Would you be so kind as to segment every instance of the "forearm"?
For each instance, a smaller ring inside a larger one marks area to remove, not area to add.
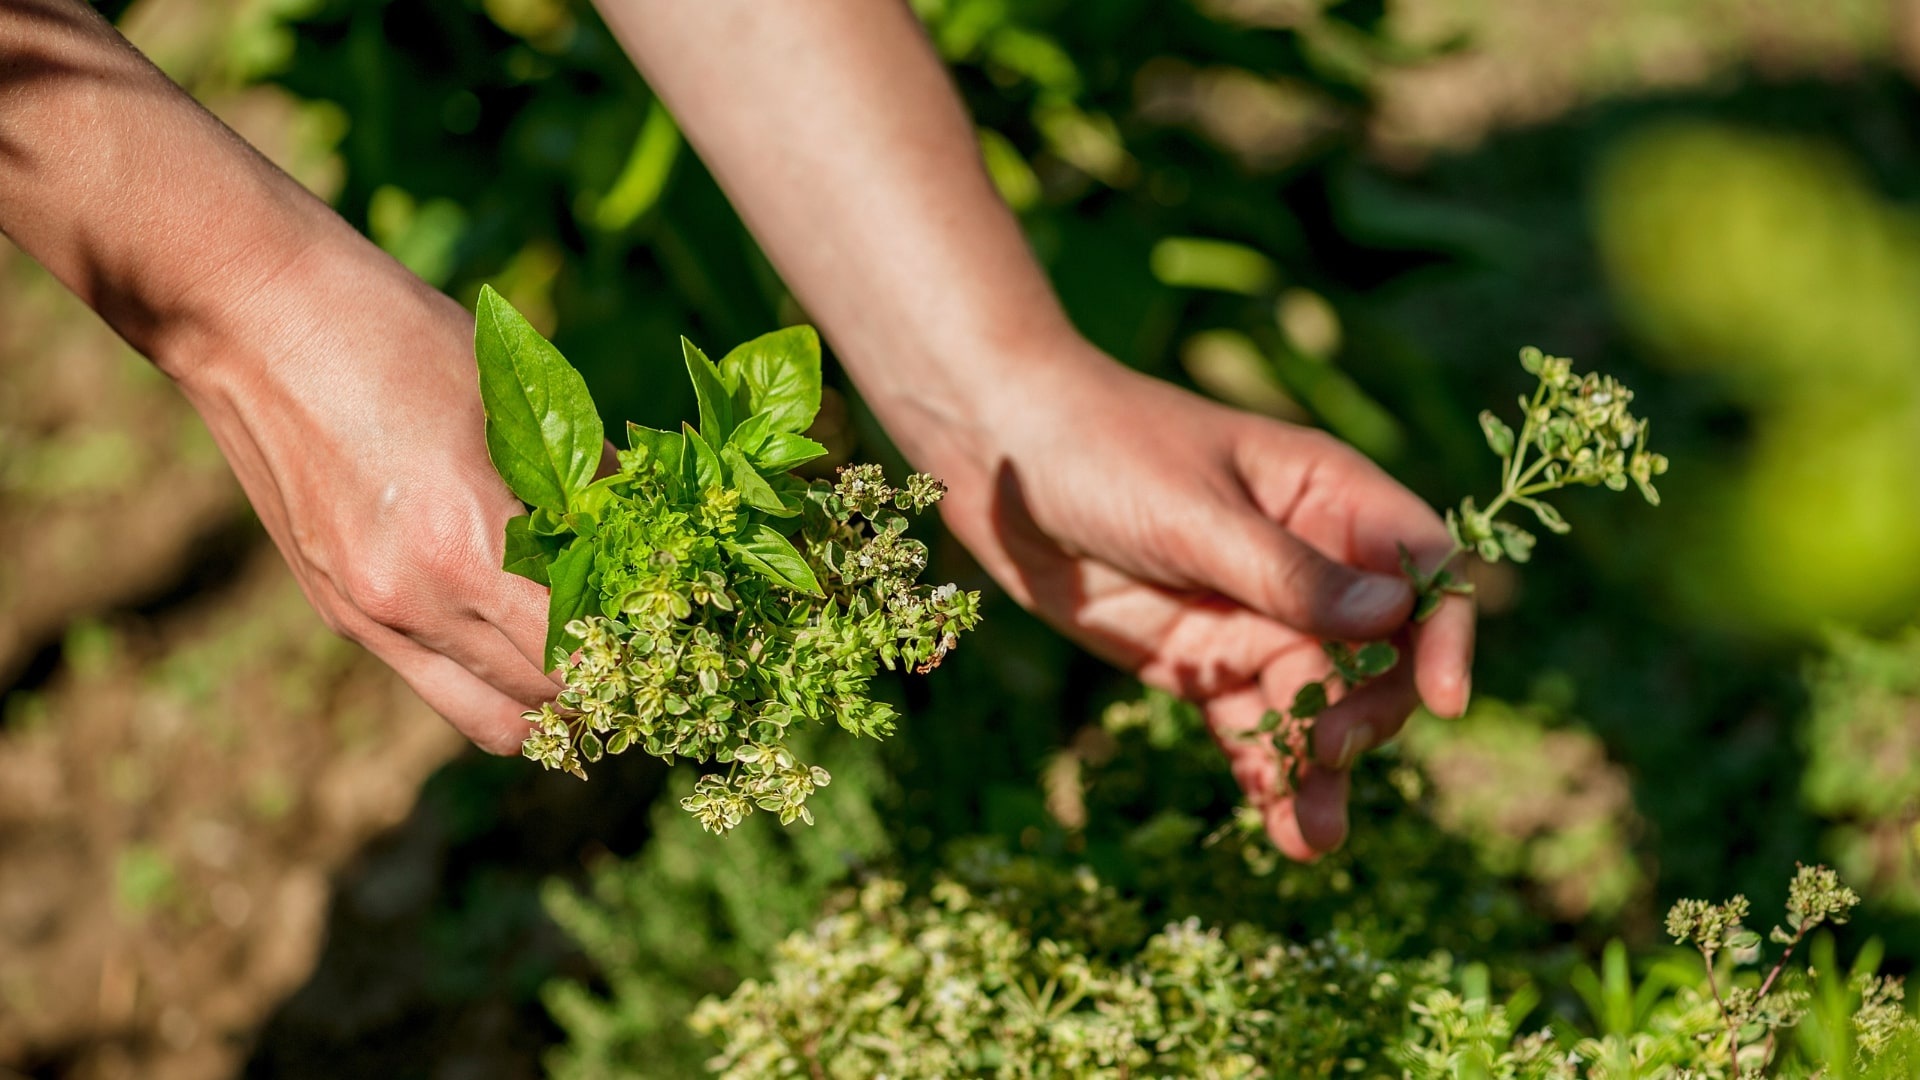
[[[1030,398],[1057,368],[1095,360],[1068,323],[1013,219],[985,174],[970,123],[940,63],[906,5],[898,0],[810,0],[801,4],[730,0],[597,0],[608,22],[673,112],[756,236],[909,456],[925,466],[946,469],[955,457],[972,457],[981,415],[1004,412],[1023,386]]]
[[[190,99],[79,0],[8,0],[0,6],[0,229],[99,312],[126,339],[176,377],[232,331],[263,287],[317,244],[353,230]]]

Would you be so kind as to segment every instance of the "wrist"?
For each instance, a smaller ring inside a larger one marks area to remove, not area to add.
[[[891,351],[885,364],[862,364],[856,359],[846,361],[867,402],[909,461],[951,483],[967,483],[972,476],[989,477],[1021,432],[1048,425],[1047,417],[1082,394],[1081,388],[1120,366],[1060,320],[1023,323],[990,319],[992,329],[980,334],[928,334],[908,349]]]

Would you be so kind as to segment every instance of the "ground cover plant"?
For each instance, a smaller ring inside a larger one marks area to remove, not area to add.
[[[566,680],[558,699],[526,715],[537,729],[522,746],[525,757],[585,779],[584,765],[635,746],[662,759],[724,764],[728,771],[705,775],[681,804],[711,832],[726,833],[757,808],[812,824],[806,801],[831,775],[797,757],[787,743],[794,726],[830,720],[854,735],[884,737],[893,731],[895,710],[870,694],[879,667],[931,671],[978,621],[978,593],[919,584],[928,549],[905,535],[907,516],[935,504],[944,490],[935,478],[917,473],[896,489],[873,464],[841,468],[836,481],[801,481],[789,471],[827,453],[805,434],[820,405],[821,361],[818,339],[811,327],[792,327],[746,342],[715,363],[682,338],[685,365],[696,394],[700,423],[667,432],[630,423],[616,471],[595,480],[603,445],[602,423],[580,374],[498,292],[482,290],[475,333],[489,452],[498,471],[530,511],[507,524],[504,568],[551,588],[547,653]]]

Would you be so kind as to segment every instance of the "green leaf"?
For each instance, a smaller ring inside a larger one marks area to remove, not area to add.
[[[753,527],[740,542],[725,542],[723,546],[749,568],[779,585],[798,592],[817,597],[824,596],[814,573],[793,545],[778,532],[763,523]]]
[[[680,431],[663,431],[628,422],[627,429],[630,451],[622,461],[622,467],[632,469],[649,462],[658,462],[666,475],[678,475],[685,450],[685,436]]]
[[[573,501],[574,509],[562,518],[574,532],[582,536],[597,536],[599,521],[608,505],[620,497],[614,489],[617,485],[628,482],[624,476],[615,474],[596,481],[579,494]]]
[[[505,552],[502,570],[533,580],[542,585],[549,585],[548,567],[554,556],[566,544],[564,539],[533,532],[529,515],[521,515],[508,520],[505,529]]]
[[[528,531],[541,536],[557,536],[564,537],[572,534],[572,530],[558,511],[548,508],[535,508],[529,516]]]
[[[1543,526],[1556,534],[1565,534],[1570,532],[1571,526],[1553,506],[1537,499],[1523,498],[1515,500],[1533,511]]]
[[[773,414],[764,412],[755,414],[737,427],[728,442],[738,446],[763,474],[775,474],[791,470],[799,465],[825,455],[828,450],[821,444],[805,436],[772,429]]]
[[[753,456],[756,463],[762,470],[770,472],[785,472],[805,463],[825,456],[828,452],[825,446],[814,440],[801,435],[784,432],[773,432],[763,444],[759,452]]]
[[[1329,703],[1326,684],[1322,681],[1314,681],[1304,685],[1297,691],[1290,710],[1294,718],[1300,720],[1311,720],[1325,710]]]
[[[727,444],[736,446],[751,459],[755,456],[768,437],[774,432],[771,414],[762,412],[753,414],[738,423],[727,439]]]
[[[689,426],[682,424],[687,446],[691,448],[691,479],[696,490],[703,491],[709,487],[725,485],[725,471],[711,444]]]
[[[1254,734],[1262,734],[1274,732],[1279,728],[1285,718],[1276,710],[1269,709],[1263,715]]]
[[[738,446],[728,445],[721,450],[720,457],[727,470],[729,483],[741,493],[742,501],[749,506],[777,517],[792,517],[799,513],[798,507],[789,507],[747,459]]]
[[[1323,652],[1342,680],[1351,685],[1359,681],[1359,677],[1353,649],[1347,644],[1336,641],[1329,641],[1322,644]]]
[[[712,446],[723,445],[733,431],[733,407],[728,380],[724,378],[721,371],[690,341],[683,337],[682,344],[686,366],[696,394],[699,414],[699,432]]]
[[[1512,429],[1492,412],[1483,410],[1479,415],[1479,422],[1489,447],[1495,455],[1505,458],[1512,454],[1515,444],[1515,435]]]
[[[581,643],[566,633],[565,626],[570,621],[597,613],[597,591],[590,583],[595,561],[595,544],[587,538],[576,538],[554,558],[549,568],[551,592],[545,653],[549,661],[549,670],[563,665],[566,658]]]
[[[1424,622],[1438,611],[1445,598],[1445,591],[1436,588],[1418,593],[1412,615],[1414,622]]]
[[[803,432],[813,421],[821,402],[821,354],[818,336],[811,326],[794,326],[758,337],[733,349],[721,360],[720,371],[735,384],[747,416],[768,412],[773,430],[794,433]]]
[[[1500,549],[1515,563],[1527,563],[1537,539],[1525,530],[1503,521],[1494,523]]]
[[[1398,660],[1398,653],[1394,646],[1386,642],[1371,642],[1359,647],[1354,658],[1354,667],[1363,680],[1377,677],[1392,669]]]
[[[583,378],[507,301],[489,286],[483,286],[476,311],[475,349],[485,416],[485,433],[490,459],[515,495],[531,507],[566,510],[572,498],[591,483],[602,453],[603,428]]]

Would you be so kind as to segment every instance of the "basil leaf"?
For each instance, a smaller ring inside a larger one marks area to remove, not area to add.
[[[824,595],[812,570],[791,543],[768,525],[758,524],[747,532],[743,540],[725,542],[723,546],[748,568],[779,585],[794,591],[817,597]]]
[[[536,508],[529,514],[528,531],[540,536],[557,537],[567,537],[572,531],[558,510],[547,508]]]
[[[709,441],[689,426],[683,425],[686,443],[692,450],[689,461],[684,464],[691,469],[690,480],[694,493],[702,492],[709,487],[719,486],[725,484],[725,470]]]
[[[549,670],[563,666],[567,657],[581,643],[564,630],[568,622],[597,612],[597,590],[590,584],[595,561],[595,544],[587,538],[576,538],[554,558],[548,570],[551,590],[545,651]]]
[[[490,459],[515,495],[531,507],[566,510],[571,499],[593,481],[603,445],[603,426],[581,375],[491,286],[483,286],[476,311],[475,346],[485,418],[485,433]]]
[[[563,520],[578,535],[591,537],[597,535],[599,520],[610,503],[622,497],[613,489],[618,485],[626,482],[626,478],[618,473],[596,481],[590,485],[573,500],[574,510],[563,516]]]
[[[825,455],[829,452],[823,445],[805,436],[784,432],[774,432],[763,443],[758,453],[752,455],[755,462],[764,472],[784,472]]]
[[[794,326],[770,333],[736,347],[721,360],[720,371],[737,387],[748,415],[768,413],[774,430],[795,433],[803,432],[812,422],[821,402],[821,358],[819,338],[811,326]]]
[[[737,446],[728,445],[720,451],[720,459],[726,467],[730,484],[740,492],[743,502],[749,506],[777,517],[791,517],[797,515],[798,509],[788,507]]]
[[[685,445],[684,435],[677,431],[663,431],[628,422],[627,429],[630,451],[627,460],[622,461],[623,468],[633,468],[648,462],[658,462],[663,472],[670,476],[679,473]]]
[[[751,459],[756,455],[767,438],[774,433],[771,413],[755,413],[739,423],[728,437],[727,444],[736,446]]]
[[[521,515],[508,520],[505,529],[505,551],[502,570],[530,579],[541,585],[549,585],[548,567],[554,556],[564,545],[564,539],[534,533],[529,515]]]
[[[733,430],[733,405],[727,380],[723,378],[721,371],[695,346],[683,336],[682,343],[686,366],[696,394],[699,416],[699,432],[711,445],[723,445]]]

